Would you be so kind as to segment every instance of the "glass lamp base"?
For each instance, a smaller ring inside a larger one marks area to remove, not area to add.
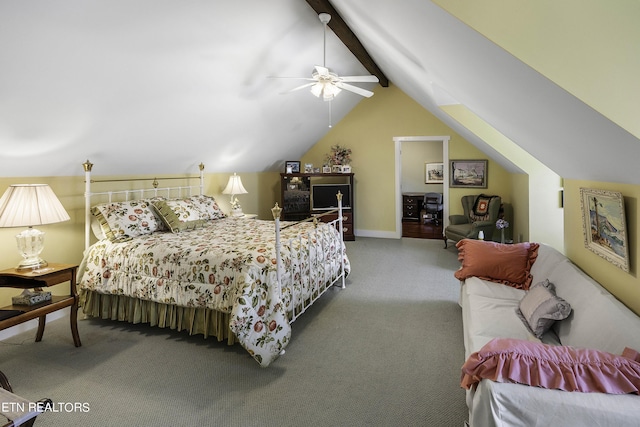
[[[18,249],[24,259],[16,268],[18,270],[32,270],[47,266],[47,262],[39,256],[44,247],[44,237],[45,233],[33,228],[30,228],[16,235],[16,240]]]

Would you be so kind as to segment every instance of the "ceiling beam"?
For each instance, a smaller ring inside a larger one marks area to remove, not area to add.
[[[343,43],[355,56],[368,71],[379,79],[379,84],[383,87],[388,87],[389,81],[382,71],[371,57],[359,40],[328,0],[306,0],[309,5],[318,13],[328,13],[332,16],[328,24],[331,29]]]

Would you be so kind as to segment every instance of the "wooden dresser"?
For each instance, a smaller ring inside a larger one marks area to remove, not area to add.
[[[402,221],[418,221],[420,217],[421,206],[424,198],[424,193],[403,193],[403,212]]]

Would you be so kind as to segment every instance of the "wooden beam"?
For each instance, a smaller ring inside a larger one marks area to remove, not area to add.
[[[378,77],[379,83],[382,87],[388,87],[389,83],[388,79],[374,61],[356,36],[328,0],[306,0],[309,5],[315,10],[317,14],[324,13],[328,13],[332,16],[328,24],[331,29],[344,44],[370,73]]]

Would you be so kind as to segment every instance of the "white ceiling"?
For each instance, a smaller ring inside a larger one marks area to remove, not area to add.
[[[284,159],[297,159],[328,131],[328,105],[304,91],[281,95],[302,82],[269,78],[273,76],[310,76],[313,65],[322,64],[322,26],[312,8],[302,0],[243,0],[238,2],[159,0],[106,1],[92,0],[3,0],[0,4],[0,176],[50,176],[79,174],[78,164],[86,158],[101,166],[99,174],[191,172],[200,160],[207,165],[207,171],[234,172],[280,170]],[[636,168],[640,145],[637,139],[430,2],[423,0],[335,0],[331,2],[364,45],[391,82],[511,171],[513,165],[442,112],[435,101],[444,94],[460,102],[564,178],[640,183],[640,176],[624,173]],[[340,75],[368,74],[347,49],[330,31],[327,42],[327,65]],[[347,114],[362,98],[344,90],[331,105],[334,123]],[[385,90],[376,84],[359,84],[371,90]]]

